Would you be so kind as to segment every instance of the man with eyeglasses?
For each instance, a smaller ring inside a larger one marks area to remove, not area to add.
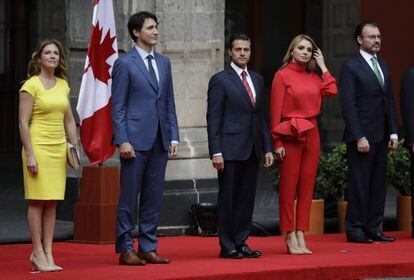
[[[356,27],[354,37],[359,47],[359,53],[344,64],[341,71],[339,83],[339,90],[341,98],[342,112],[345,122],[344,140],[347,146],[348,177],[349,181],[348,196],[348,205],[345,225],[346,229],[347,241],[358,243],[389,242],[395,241],[393,237],[385,236],[381,229],[384,213],[386,191],[387,147],[394,150],[398,147],[398,127],[391,83],[387,63],[376,55],[381,49],[381,35],[377,24],[373,22],[363,22]]]

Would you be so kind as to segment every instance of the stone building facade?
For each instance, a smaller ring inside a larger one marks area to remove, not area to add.
[[[215,170],[211,166],[208,151],[206,127],[207,87],[210,76],[225,66],[227,52],[224,40],[233,32],[242,31],[249,33],[253,42],[253,53],[251,68],[265,77],[267,91],[269,91],[270,83],[291,38],[298,33],[307,33],[314,37],[324,51],[327,62],[334,75],[337,75],[344,60],[354,53],[355,49],[350,35],[354,26],[359,20],[360,0],[295,0],[289,1],[245,0],[113,0],[117,32],[118,48],[123,51],[128,51],[133,45],[126,27],[130,15],[143,9],[155,13],[159,19],[159,42],[156,49],[170,58],[172,63],[175,98],[181,138],[179,156],[169,161],[166,178],[168,182],[165,192],[165,208],[175,209],[175,205],[185,205],[185,209],[172,211],[171,216],[162,217],[161,223],[168,229],[183,231],[188,227],[189,220],[188,211],[190,204],[199,201],[215,202],[217,187]],[[16,85],[24,78],[25,62],[30,58],[30,52],[38,41],[47,38],[56,38],[65,45],[69,62],[69,79],[71,90],[71,105],[75,110],[89,38],[93,10],[92,1],[80,0],[38,0],[34,1],[22,0],[0,0],[0,8],[10,13],[10,17],[0,14],[0,28],[5,28],[0,35],[6,34],[14,43],[6,45],[9,55],[14,53],[14,60],[9,62],[12,72],[5,79]],[[340,142],[342,126],[338,98],[324,102],[324,113],[321,117],[321,132],[322,142],[332,146]],[[10,144],[10,151],[19,149],[17,128],[5,126],[9,121],[3,115],[0,119],[2,130],[15,136]],[[10,113],[16,122],[17,106],[15,94],[17,86],[10,88],[11,94],[6,96],[0,89],[0,98],[6,98]],[[82,174],[71,171],[68,183],[77,185]],[[113,165],[118,163],[116,155],[105,164]],[[68,196],[76,200],[76,194]],[[83,162],[88,163],[85,157]]]

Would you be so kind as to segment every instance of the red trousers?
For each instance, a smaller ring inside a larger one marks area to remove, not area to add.
[[[315,180],[317,171],[320,147],[319,132],[317,126],[316,117],[309,120],[315,124],[315,128],[307,131],[305,137],[299,140],[295,138],[287,141],[283,141],[286,154],[285,159],[279,161],[280,173],[279,204],[280,232],[290,232],[295,230],[300,231],[309,231],[309,226],[310,212]],[[297,198],[296,217],[296,230],[294,223],[294,202]]]

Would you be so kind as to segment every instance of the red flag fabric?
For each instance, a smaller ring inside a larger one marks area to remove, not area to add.
[[[94,6],[91,34],[78,100],[77,110],[80,120],[80,137],[83,148],[92,166],[103,162],[107,159],[112,156],[116,148],[111,144],[113,132],[111,118],[111,74],[113,65],[118,56],[114,15],[112,0],[93,0]]]

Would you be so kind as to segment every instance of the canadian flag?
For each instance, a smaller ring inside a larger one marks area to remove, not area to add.
[[[78,99],[77,110],[80,120],[80,137],[83,148],[90,161],[91,165],[101,163],[113,155],[115,151],[115,147],[111,145],[113,131],[111,119],[111,86],[112,82],[111,75],[113,65],[118,56],[113,6],[112,0],[93,0],[94,6],[91,35]]]

